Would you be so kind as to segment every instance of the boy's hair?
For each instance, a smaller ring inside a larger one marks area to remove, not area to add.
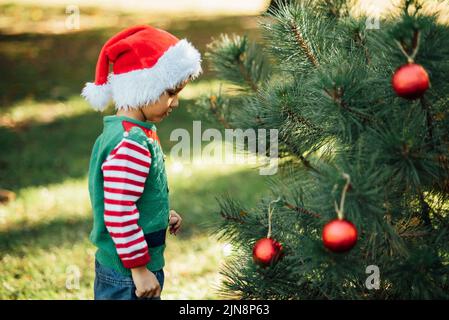
[[[168,93],[168,95],[173,96],[177,94],[184,87],[184,83],[189,82],[191,79],[192,81],[192,76],[189,76],[188,78],[180,82],[175,86],[164,91]]]

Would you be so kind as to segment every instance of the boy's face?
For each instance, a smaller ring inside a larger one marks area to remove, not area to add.
[[[173,109],[179,106],[178,93],[185,87],[189,80],[186,80],[177,87],[173,89],[169,89],[164,92],[160,97],[158,101],[150,105],[145,106],[141,109],[145,116],[147,120],[151,121],[156,123],[161,121],[172,112]]]

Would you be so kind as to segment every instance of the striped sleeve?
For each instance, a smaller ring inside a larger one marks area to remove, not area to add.
[[[148,149],[144,146],[128,138],[123,138],[121,142],[114,148],[102,165],[104,181],[104,219],[106,227],[114,242],[118,254],[125,268],[132,268],[145,265],[150,261],[147,244],[142,229],[138,224],[139,214],[136,204],[143,192],[144,184],[149,173],[151,162],[151,155]]]

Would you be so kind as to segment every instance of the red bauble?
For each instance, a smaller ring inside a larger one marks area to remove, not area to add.
[[[278,242],[270,238],[262,238],[257,241],[254,246],[253,251],[253,258],[254,262],[262,266],[267,266],[278,261],[282,254],[282,249],[283,251],[282,245]]]
[[[348,251],[353,248],[357,241],[357,230],[353,223],[347,220],[343,219],[336,219],[329,222],[325,225],[323,229],[322,236],[323,242],[325,247],[334,252],[340,253]]]
[[[398,68],[395,72],[392,78],[392,85],[394,90],[398,96],[411,100],[415,99],[420,98],[429,87],[430,84],[429,77],[425,69],[420,65],[412,63],[408,63]]]

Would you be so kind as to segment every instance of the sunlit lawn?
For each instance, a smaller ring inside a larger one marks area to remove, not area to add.
[[[102,115],[91,110],[79,95],[84,82],[93,80],[96,59],[104,41],[122,27],[132,24],[149,23],[190,39],[204,54],[206,44],[222,32],[253,33],[256,25],[255,17],[218,17],[157,19],[145,13],[121,13],[95,9],[83,10],[81,30],[66,32],[61,24],[65,17],[65,9],[7,4],[0,7],[0,189],[8,189],[16,193],[16,199],[0,205],[0,299],[93,299],[94,255],[95,249],[88,240],[92,219],[87,186],[87,171],[91,148],[102,127]],[[167,163],[170,186],[171,206],[184,216],[184,224],[178,237],[168,236],[166,255],[166,282],[163,294],[163,299],[219,299],[217,291],[220,282],[219,269],[230,248],[215,239],[210,228],[220,217],[215,197],[229,193],[249,205],[254,204],[265,190],[264,179],[248,166],[227,165],[210,163],[199,165],[174,163],[169,156]],[[183,108],[174,113],[157,128],[167,154],[174,143],[169,139],[171,131],[176,128],[192,129],[193,116],[186,110],[201,93],[217,87],[219,82],[208,71],[205,63],[205,75],[185,89],[181,96]],[[114,113],[111,107],[105,114]]]
[[[2,229],[0,236],[1,265],[0,270],[0,298],[5,299],[58,299],[73,298],[88,299],[92,297],[94,247],[88,242],[87,237],[91,223],[91,218],[85,178],[67,180],[61,183],[46,186],[25,188],[19,192],[17,201],[2,208]],[[211,175],[209,170],[213,168],[193,169],[190,174],[169,172],[173,193],[171,205],[184,215],[185,221],[182,232],[176,237],[169,236],[166,257],[167,261],[166,270],[167,279],[164,295],[165,299],[206,299],[217,298],[216,288],[220,285],[218,271],[227,248],[213,238],[206,226],[219,218],[214,196],[228,191],[238,198],[239,194],[231,191],[238,188],[247,189],[244,197],[248,203],[262,192],[262,185],[256,185],[257,177],[244,170],[225,170],[221,173]],[[79,290],[72,276],[80,271]]]
[[[255,17],[176,18],[162,19],[142,13],[119,13],[96,9],[83,10],[83,29],[67,32],[63,27],[65,9],[10,4],[0,5],[0,189],[7,189],[16,193],[16,199],[0,205],[0,299],[93,299],[94,249],[88,240],[92,219],[87,187],[87,171],[91,148],[102,127],[102,115],[90,110],[79,94],[84,82],[92,79],[98,53],[105,40],[122,27],[137,23],[150,23],[190,39],[204,54],[207,42],[221,33],[248,33],[254,38],[259,36]],[[195,165],[187,163],[181,165],[168,157],[167,164],[170,186],[171,206],[184,216],[184,225],[178,237],[168,236],[166,256],[164,299],[216,299],[220,297],[217,292],[220,282],[219,269],[229,251],[229,246],[216,240],[209,227],[220,219],[216,197],[228,193],[248,206],[254,205],[266,191],[265,179],[249,166],[214,164]],[[176,128],[192,129],[193,116],[182,107],[157,128],[167,154],[174,143],[169,138],[171,131]],[[195,99],[202,93],[218,86],[219,82],[208,71],[206,63],[205,73],[199,80],[189,85],[182,94],[182,104],[192,107]],[[106,114],[112,114],[113,110],[109,109]]]
[[[71,298],[88,299],[92,298],[94,248],[87,239],[91,226],[91,212],[87,188],[87,167],[92,143],[101,129],[102,116],[90,110],[80,98],[74,97],[62,104],[55,104],[51,121],[36,111],[41,105],[48,118],[52,112],[37,102],[32,110],[29,102],[11,109],[2,116],[11,123],[27,124],[1,128],[2,146],[1,160],[2,166],[1,177],[2,185],[16,191],[16,200],[0,207],[0,299],[62,299]],[[167,279],[164,294],[165,299],[218,299],[219,269],[227,249],[212,236],[210,226],[220,218],[215,197],[228,193],[248,204],[254,203],[264,190],[263,178],[249,167],[208,163],[201,165],[175,163],[168,158],[167,165],[171,189],[171,205],[184,216],[184,226],[180,235],[168,237],[166,273]],[[158,128],[161,139],[169,147],[169,135],[172,129],[180,127],[191,131],[193,118],[185,109],[179,109]],[[79,271],[79,285],[74,279]],[[35,114],[35,122],[28,118]]]

